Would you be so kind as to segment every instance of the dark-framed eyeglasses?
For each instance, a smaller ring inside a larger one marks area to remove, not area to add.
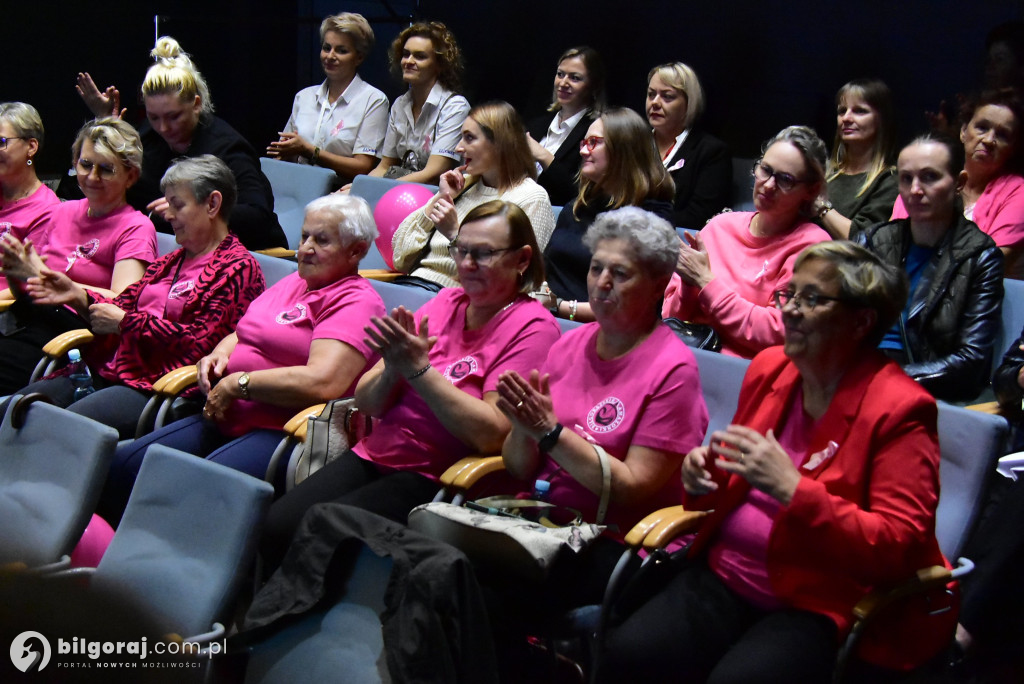
[[[784,308],[791,300],[798,309],[805,312],[813,310],[820,302],[828,301],[845,302],[845,298],[828,296],[813,292],[798,293],[785,290],[777,290],[772,293],[775,306],[780,309]]]
[[[806,179],[800,179],[790,174],[776,171],[770,166],[765,164],[761,161],[756,161],[753,166],[752,171],[753,176],[759,181],[765,182],[774,177],[777,186],[782,192],[787,193],[791,191],[799,184],[808,182]]]
[[[602,136],[590,136],[581,140],[579,145],[581,153],[584,149],[592,153],[596,147],[604,143],[605,138]]]
[[[460,262],[469,257],[477,264],[481,266],[488,266],[502,253],[516,250],[520,247],[512,247],[493,249],[467,248],[454,241],[449,244],[448,249],[450,255],[455,261]]]
[[[21,136],[9,136],[7,137],[0,137],[0,150],[7,150],[7,145],[9,140],[22,139],[26,139]]]

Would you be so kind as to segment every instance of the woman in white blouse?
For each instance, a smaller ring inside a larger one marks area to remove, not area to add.
[[[546,246],[554,227],[554,216],[547,193],[535,180],[536,170],[519,115],[509,103],[497,101],[474,107],[464,121],[456,152],[465,159],[464,166],[441,174],[439,191],[425,206],[409,215],[400,225],[393,236],[394,268],[417,279],[417,284],[433,289],[458,286],[456,264],[449,253],[449,245],[455,238],[460,224],[473,208],[488,201],[499,199],[518,205],[529,218],[541,251]]]
[[[268,157],[321,166],[335,171],[341,181],[347,182],[357,175],[367,173],[375,167],[382,148],[388,120],[388,101],[383,92],[363,81],[356,72],[371,50],[374,42],[374,34],[366,19],[360,14],[342,13],[324,18],[320,28],[321,47],[320,58],[326,78],[321,85],[308,87],[296,94],[291,115],[278,141],[270,143],[267,149]]]

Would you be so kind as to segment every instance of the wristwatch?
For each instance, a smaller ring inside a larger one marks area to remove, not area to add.
[[[251,378],[248,372],[244,372],[237,380],[238,385],[242,398],[248,400],[250,397],[249,387]]]
[[[555,427],[543,436],[538,443],[539,450],[544,453],[548,453],[557,443],[561,432],[563,428],[562,424],[556,423]]]

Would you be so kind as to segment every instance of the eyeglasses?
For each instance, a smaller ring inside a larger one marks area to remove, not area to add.
[[[770,166],[769,166],[758,160],[753,166],[752,172],[755,179],[762,182],[766,182],[771,178],[775,178],[776,185],[782,192],[787,193],[791,191],[799,184],[808,182],[806,179],[799,179],[790,174],[776,171]]]
[[[116,166],[108,164],[98,164],[86,159],[79,159],[76,165],[78,172],[85,176],[89,176],[95,167],[100,178],[109,180],[117,176],[118,170]]]
[[[448,250],[453,259],[457,261],[462,261],[470,256],[478,266],[487,266],[491,264],[499,254],[519,249],[519,247],[513,247],[494,249],[489,249],[467,248],[455,242],[451,242],[448,247]]]
[[[784,290],[777,290],[772,293],[773,299],[776,307],[780,309],[784,308],[788,303],[793,302],[797,309],[803,312],[807,312],[812,310],[821,302],[826,301],[845,302],[845,298],[826,296],[815,292],[803,293],[797,293]]]
[[[581,140],[579,145],[581,153],[585,149],[592,153],[598,145],[603,145],[605,138],[602,136],[590,136]]]
[[[0,137],[0,150],[7,150],[7,145],[9,140],[22,139],[26,138],[19,136],[10,136],[8,137]]]

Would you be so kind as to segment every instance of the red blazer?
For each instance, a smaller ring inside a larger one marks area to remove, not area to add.
[[[807,465],[814,465],[814,454],[831,454],[811,469],[801,468],[802,479],[791,502],[776,515],[769,540],[767,562],[772,588],[780,599],[796,608],[826,615],[836,623],[842,639],[851,628],[853,605],[872,589],[891,586],[908,579],[920,568],[945,563],[934,534],[939,488],[939,451],[937,435],[937,408],[931,396],[880,353],[870,353],[846,372],[810,443]],[[862,642],[860,658],[889,668],[908,669],[923,662],[949,642],[957,617],[954,608],[938,618],[925,618],[919,604],[901,612],[890,624],[879,623]],[[744,379],[734,422],[764,433],[771,428],[776,430],[800,383],[800,374],[778,346],[765,350],[754,359]],[[727,513],[743,502],[750,485],[735,474],[717,492],[701,497],[687,497],[687,507],[713,509],[692,548],[695,554],[709,543]]]

